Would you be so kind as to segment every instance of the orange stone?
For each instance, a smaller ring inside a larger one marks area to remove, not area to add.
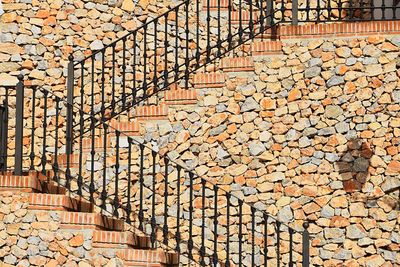
[[[385,38],[384,36],[374,35],[372,35],[368,37],[367,40],[369,43],[374,44],[378,44],[384,42]]]
[[[51,15],[50,14],[49,10],[39,10],[36,15],[37,18],[47,18]]]
[[[260,103],[262,108],[265,110],[271,110],[276,108],[276,100],[275,100],[268,98],[263,98]]]
[[[400,162],[395,160],[394,160],[392,161],[388,164],[388,166],[387,171],[394,174],[396,173],[400,173]]]
[[[301,98],[302,94],[300,90],[297,88],[295,88],[289,92],[288,97],[288,102],[294,101]]]
[[[341,216],[333,216],[331,219],[330,223],[330,227],[345,227],[349,225],[350,224],[348,220],[348,219],[345,218]]]
[[[84,241],[84,239],[82,235],[77,235],[75,236],[69,240],[69,245],[73,247],[78,247],[82,245],[83,245]]]

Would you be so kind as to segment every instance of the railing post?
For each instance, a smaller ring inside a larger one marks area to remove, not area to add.
[[[24,87],[23,76],[21,73],[18,77],[18,82],[16,88],[16,115],[15,119],[16,123],[15,128],[15,165],[14,174],[20,176],[18,175],[22,175],[22,164],[23,142],[23,127],[24,105]]]
[[[298,25],[298,0],[292,0],[292,25]],[[283,13],[282,16],[284,16]]]
[[[66,143],[66,151],[68,155],[73,153],[72,152],[72,138],[73,116],[73,108],[74,86],[74,59],[72,54],[68,57],[69,61],[68,65],[67,84],[67,122]]]
[[[273,10],[273,0],[266,0],[267,7],[266,8],[266,24],[269,28],[270,27],[274,25],[274,18],[275,12]]]
[[[303,223],[304,230],[302,238],[302,266],[305,267],[309,267],[310,259],[309,251],[310,249],[310,241],[308,229],[309,228],[309,224],[307,221]]]

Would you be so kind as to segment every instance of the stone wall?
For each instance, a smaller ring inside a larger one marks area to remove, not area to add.
[[[158,144],[160,151],[181,162],[197,173],[214,181],[227,190],[275,216],[282,221],[293,225],[305,220],[311,221],[310,231],[313,235],[312,261],[314,265],[335,266],[343,262],[348,266],[380,266],[386,262],[389,267],[400,263],[400,246],[399,233],[400,217],[397,193],[385,193],[400,185],[399,131],[400,89],[399,55],[400,43],[398,36],[372,36],[352,38],[300,40],[286,40],[283,46],[283,56],[255,57],[255,71],[242,74],[230,73],[225,87],[204,90],[196,106],[170,108],[169,123],[147,128],[144,139]]]
[[[74,231],[62,230],[60,227],[60,212],[54,211],[35,211],[28,209],[28,194],[24,193],[20,194],[15,194],[11,192],[0,192],[0,266],[44,266],[48,267],[53,266],[77,266],[81,267],[94,266],[122,266],[122,262],[111,253],[102,252],[98,249],[97,253],[93,253],[90,230],[85,233],[85,231]]]

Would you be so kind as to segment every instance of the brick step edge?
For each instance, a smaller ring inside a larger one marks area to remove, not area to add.
[[[92,229],[105,230],[124,231],[124,221],[119,219],[115,219],[101,214],[95,213],[73,212],[65,212],[65,211],[61,213],[61,218],[60,220],[61,224],[61,228],[66,229]]]
[[[49,194],[37,193],[29,193],[29,204],[28,209],[37,210],[68,210],[86,212],[93,212],[93,204],[81,199],[74,198],[64,195]]]

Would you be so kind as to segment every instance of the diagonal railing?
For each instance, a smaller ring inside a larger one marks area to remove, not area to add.
[[[224,0],[198,0],[192,1],[186,0],[163,14],[152,19],[100,49],[92,51],[90,55],[77,61],[71,55],[69,59],[67,85],[68,102],[79,107],[91,115],[102,120],[108,120],[121,113],[132,114],[132,108],[161,91],[166,90],[173,84],[180,83],[182,88],[191,88],[191,77],[195,71],[220,58],[232,50],[257,36],[267,32],[271,33],[276,26],[283,24],[314,23],[336,21],[365,21],[394,20],[400,18],[400,4],[396,2],[389,4],[383,0],[379,5],[370,0],[354,1],[340,1],[327,0],[307,1],[301,4],[296,0],[290,2],[267,0],[240,0],[236,1]],[[73,114],[70,108],[68,118],[69,125],[67,131],[72,143]],[[66,149],[71,152],[70,146]]]
[[[54,182],[62,185],[72,193],[85,198],[113,216],[124,220],[150,237],[152,248],[160,247],[176,251],[181,257],[182,265],[219,266],[266,266],[270,264],[296,266],[309,266],[309,234],[307,230],[308,224],[304,224],[305,229],[302,233],[303,226],[294,224],[294,229],[277,220],[272,216],[219,187],[208,179],[199,176],[143,143],[139,142],[101,121],[93,122],[96,118],[86,114],[81,110],[72,107],[75,114],[79,114],[78,121],[85,122],[72,134],[80,134],[79,140],[75,140],[72,146],[74,153],[66,154],[66,121],[69,104],[61,98],[40,87],[25,88],[21,76],[16,90],[8,88],[3,104],[15,116],[16,120],[7,119],[9,126],[5,132],[10,132],[5,154],[13,157],[14,161],[4,171],[13,171],[15,175],[22,175],[28,171],[38,171],[47,176],[49,182]],[[96,124],[94,131],[81,135],[83,129]]]

